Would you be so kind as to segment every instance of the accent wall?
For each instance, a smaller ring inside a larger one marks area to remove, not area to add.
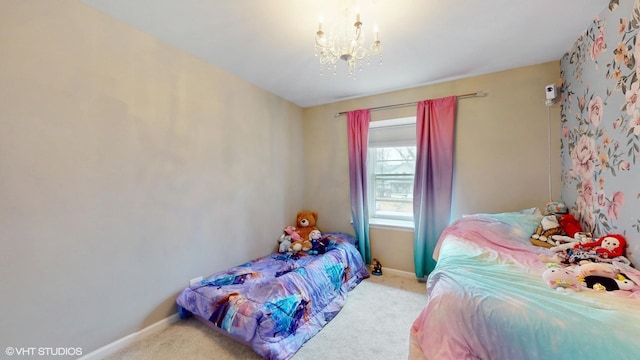
[[[562,92],[561,129],[562,181],[562,199],[570,208],[573,215],[581,221],[583,230],[592,232],[596,238],[609,233],[619,233],[625,235],[628,241],[627,255],[636,265],[640,265],[640,83],[638,76],[640,69],[640,38],[637,33],[640,26],[640,1],[612,1],[609,6],[593,21],[561,60]]]

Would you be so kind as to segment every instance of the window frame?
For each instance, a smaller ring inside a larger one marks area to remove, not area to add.
[[[381,216],[376,211],[376,179],[375,168],[376,163],[372,156],[375,156],[376,148],[383,148],[416,146],[415,132],[416,116],[384,120],[370,122],[370,133],[369,144],[367,154],[367,197],[369,209],[369,221],[370,225],[378,227],[398,228],[412,230],[414,225],[413,213],[408,216]],[[380,129],[396,127],[399,126],[410,126],[414,129],[410,134],[414,137],[409,140],[404,139],[396,144],[390,144],[380,145],[371,143],[371,129]],[[412,184],[415,179],[415,161],[414,164],[414,171],[411,176],[413,177]]]

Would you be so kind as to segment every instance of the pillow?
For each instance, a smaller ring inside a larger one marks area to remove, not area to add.
[[[510,226],[511,228],[511,233],[509,237],[525,243],[530,239],[531,235],[539,225],[542,217],[540,214],[532,214],[517,212],[504,212],[506,213],[480,214],[481,215],[490,218]]]
[[[530,208],[521,210],[520,211],[519,213],[523,214],[538,215],[542,215],[542,214],[539,208],[535,207]]]

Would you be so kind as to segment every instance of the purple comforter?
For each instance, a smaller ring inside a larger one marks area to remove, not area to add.
[[[347,293],[369,275],[362,258],[354,245],[355,239],[350,235],[339,233],[324,234],[336,241],[325,254],[319,255],[302,254],[298,256],[275,253],[209,276],[200,283],[184,290],[177,299],[181,318],[194,314],[205,319],[234,338],[251,346],[255,351],[266,359],[289,359],[307,340],[312,337],[340,311],[346,301]]]

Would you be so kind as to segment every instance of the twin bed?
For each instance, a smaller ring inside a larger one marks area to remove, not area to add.
[[[480,214],[463,217],[449,226],[441,236],[434,255],[438,264],[427,280],[428,302],[410,329],[410,359],[442,359],[640,359],[640,287],[640,272],[622,263],[614,262],[619,271],[635,283],[630,290],[599,291],[588,288],[578,288],[576,292],[567,287],[555,287],[543,280],[543,274],[550,265],[542,260],[554,254],[548,249],[532,245],[529,240],[540,221],[540,216],[520,213]]]
[[[318,255],[275,253],[212,275],[182,291],[177,300],[180,318],[185,318],[193,315],[229,336],[249,346],[265,359],[289,359],[307,340],[312,337],[340,311],[346,301],[348,292],[370,275],[355,245],[355,240],[352,236],[341,233],[324,233],[324,237],[329,238],[333,244],[324,254]]]

